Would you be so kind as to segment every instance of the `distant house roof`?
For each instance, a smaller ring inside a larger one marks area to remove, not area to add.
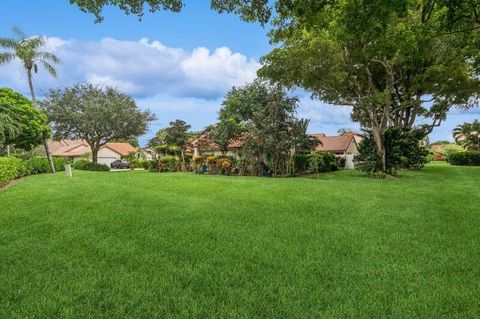
[[[104,147],[108,148],[122,156],[127,156],[128,154],[136,152],[136,148],[131,145],[132,144],[126,143],[110,143],[110,142],[103,146]]]
[[[311,135],[319,140],[322,144],[317,145],[316,149],[317,151],[338,153],[339,152],[345,152],[349,146],[353,142],[358,143],[361,137],[353,133],[349,133],[337,136],[327,136],[322,133],[312,134]]]
[[[91,152],[90,146],[83,140],[63,140],[58,142],[56,141],[48,141],[48,143],[52,156],[79,157]],[[100,148],[107,148],[113,151],[121,156],[126,156],[132,152],[136,152],[136,150],[133,146],[128,143],[108,143]]]
[[[432,145],[430,148],[430,152],[434,153],[442,150],[444,146],[443,144],[438,144],[440,145]]]
[[[190,148],[200,148],[205,149],[209,151],[220,151],[220,147],[211,139],[209,130],[205,130],[188,142]],[[238,137],[230,140],[228,146],[229,149],[234,149],[243,147],[245,141],[242,137]]]

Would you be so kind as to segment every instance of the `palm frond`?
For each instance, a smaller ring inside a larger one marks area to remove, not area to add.
[[[44,68],[54,77],[58,76],[57,75],[56,69],[49,63],[45,61],[42,60],[41,62]]]
[[[10,62],[15,59],[15,55],[14,53],[6,52],[2,52],[4,53],[0,53],[0,65],[6,64]]]
[[[36,54],[36,55],[39,59],[51,62],[56,64],[61,63],[60,59],[54,54],[49,52],[43,51],[41,51]]]
[[[12,29],[12,33],[16,36],[18,40],[17,42],[18,42],[24,39],[28,38],[28,37],[25,32],[22,31],[18,26],[14,26]]]
[[[14,49],[18,46],[18,42],[11,38],[0,38],[0,47],[7,49]]]

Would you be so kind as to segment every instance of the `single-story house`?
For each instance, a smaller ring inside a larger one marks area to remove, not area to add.
[[[193,157],[198,157],[204,154],[221,155],[222,153],[221,149],[216,143],[212,141],[209,135],[209,131],[206,130],[201,133],[189,141],[187,150],[193,153]],[[243,146],[244,142],[240,139],[232,139],[228,145],[228,150],[225,155],[237,157]]]
[[[91,147],[83,140],[62,140],[60,141],[49,141],[48,143],[51,154],[55,157],[67,157],[75,161],[86,158],[91,158]],[[100,148],[98,155],[98,163],[109,165],[114,161],[123,158],[131,153],[137,152],[137,149],[128,143],[111,143],[109,142]]]
[[[362,137],[357,134],[353,133],[348,133],[337,136],[327,136],[322,133],[316,134],[310,134],[322,143],[316,146],[316,151],[323,152],[329,152],[334,154],[339,157],[344,157],[347,155],[352,155],[354,156],[358,154],[358,146],[362,139]]]

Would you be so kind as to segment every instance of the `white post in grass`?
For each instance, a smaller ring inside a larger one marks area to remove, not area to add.
[[[65,170],[66,176],[71,178],[72,176],[72,171],[71,166],[70,164],[66,164],[65,166]]]
[[[350,169],[348,170],[354,169],[354,163],[353,158],[354,160],[354,155],[352,154],[347,154],[346,156],[345,169]]]

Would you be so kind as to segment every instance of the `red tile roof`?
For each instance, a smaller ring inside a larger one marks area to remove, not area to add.
[[[335,136],[327,136],[322,133],[317,134],[310,134],[319,140],[323,144],[319,144],[316,148],[317,151],[330,152],[345,152],[352,141],[356,142],[355,139],[355,134],[349,133],[343,135]]]
[[[75,157],[82,156],[86,154],[91,152],[90,146],[83,140],[63,140],[58,142],[56,141],[48,141],[49,146],[52,156],[56,156]],[[133,146],[128,143],[110,143],[110,142],[100,148],[108,148],[113,151],[122,156],[126,156],[130,153],[138,151]]]
[[[108,148],[122,156],[126,156],[131,153],[134,153],[138,150],[130,144],[128,143],[110,143],[110,142],[103,146],[104,147]]]

